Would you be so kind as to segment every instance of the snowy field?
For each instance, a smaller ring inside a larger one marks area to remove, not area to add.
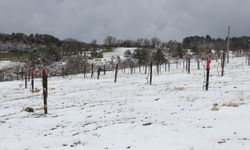
[[[118,75],[117,83],[113,83],[114,77],[113,72],[108,72],[105,76],[102,74],[99,80],[95,79],[91,79],[89,74],[85,79],[83,75],[69,76],[64,78],[58,77],[49,78],[48,115],[43,115],[43,108],[42,92],[30,94],[30,89],[25,89],[23,81],[0,82],[0,150],[32,150],[47,149],[56,150],[68,149],[91,150],[201,150],[250,150],[250,67],[246,65],[244,58],[235,58],[225,67],[225,76],[222,77],[218,75],[217,64],[214,60],[211,71],[209,91],[203,91],[204,74],[204,70],[196,70],[196,63],[192,61],[191,75],[182,70],[182,64],[179,64],[178,69],[172,63],[170,72],[166,72],[163,66],[161,75],[153,74],[153,85],[147,84],[147,75],[138,73],[134,74],[124,73],[119,70]],[[41,79],[35,79],[35,87],[41,89]],[[31,107],[36,110],[32,113],[22,111],[26,107]],[[218,111],[212,111],[213,105],[217,104]],[[234,104],[239,107],[228,107],[229,103]]]
[[[133,53],[135,49],[138,49],[136,48],[127,48],[119,47],[121,48],[116,48],[112,51],[114,52],[107,52],[103,53],[103,57],[106,58],[111,58],[113,56],[115,58],[118,56],[123,58],[124,57],[124,53],[126,50],[130,50],[131,52],[132,53]]]
[[[12,67],[20,65],[23,65],[23,63],[18,62],[4,61],[0,61],[0,69],[5,68]]]

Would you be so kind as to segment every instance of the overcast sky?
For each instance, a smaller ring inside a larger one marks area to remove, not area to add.
[[[34,33],[42,33],[51,34],[62,39],[69,38],[74,38],[81,41],[90,42],[95,38],[100,44],[107,35],[111,35],[117,38],[124,39],[148,38],[157,37],[164,41],[171,39],[181,41],[183,37],[194,35],[204,35],[208,34],[214,37],[225,37],[227,33],[227,25],[231,26],[231,36],[250,35],[250,22],[249,18],[250,12],[250,0],[0,0],[0,33],[22,32],[27,34]]]

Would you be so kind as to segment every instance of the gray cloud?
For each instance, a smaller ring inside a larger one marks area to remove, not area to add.
[[[100,43],[108,34],[123,39],[129,38],[134,39],[142,37],[148,38],[159,37],[163,42],[171,39],[180,40],[185,36],[196,35],[204,35],[208,34],[214,37],[220,37],[224,38],[226,35],[227,26],[232,25],[232,36],[249,35],[250,31],[250,22],[248,19],[250,0],[241,0],[239,1],[231,0],[156,0],[0,0],[0,32],[5,33],[19,32],[30,33],[46,33],[54,35],[62,39],[70,37],[83,41],[89,42],[96,38]]]

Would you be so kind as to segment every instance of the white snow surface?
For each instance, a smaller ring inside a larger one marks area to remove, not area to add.
[[[5,68],[12,67],[20,65],[23,65],[23,63],[18,62],[4,61],[0,61],[0,69]]]
[[[114,72],[109,72],[105,75],[102,73],[99,80],[95,78],[91,79],[89,73],[85,79],[83,75],[49,78],[48,112],[47,116],[43,114],[43,103],[42,92],[35,93],[31,93],[29,89],[24,89],[24,81],[0,82],[0,149],[5,150],[20,150],[24,149],[33,150],[47,149],[56,150],[68,149],[91,150],[124,150],[128,149],[135,150],[234,150],[250,150],[250,144],[250,67],[246,65],[244,58],[235,58],[230,60],[230,64],[227,64],[225,70],[225,76],[218,76],[217,63],[213,60],[211,70],[209,90],[205,92],[202,88],[204,80],[204,70],[196,70],[196,63],[192,60],[191,74],[187,74],[182,68],[182,63],[176,68],[176,64],[172,64],[170,72],[165,72],[164,66],[162,66],[162,72],[158,75],[154,70],[152,86],[147,83],[148,76],[142,73],[137,72],[131,75],[129,69],[124,73],[119,69],[117,83],[114,83]],[[21,110],[26,107],[33,107],[36,112],[30,113]],[[41,90],[41,79],[35,79],[35,87]],[[223,105],[231,102],[239,104],[239,107],[228,107]],[[218,104],[219,111],[211,111],[214,103]]]
[[[103,57],[106,58],[112,58],[112,56],[115,58],[119,57],[118,56],[122,58],[124,57],[124,53],[126,50],[130,50],[131,52],[132,53],[133,53],[135,49],[138,49],[136,48],[130,48],[122,47],[118,47],[120,48],[116,48],[112,51],[114,52],[107,52],[103,53]]]

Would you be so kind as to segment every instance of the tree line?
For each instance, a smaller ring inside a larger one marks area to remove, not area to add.
[[[226,49],[226,44],[227,38],[224,39],[220,38],[213,38],[208,35],[204,36],[192,36],[186,37],[180,42],[174,40],[170,40],[165,42],[156,37],[150,39],[144,38],[139,38],[135,40],[127,39],[126,40],[118,39],[112,36],[108,36],[104,39],[102,44],[97,44],[96,39],[89,43],[82,42],[72,38],[69,38],[62,40],[52,35],[46,34],[33,34],[27,35],[23,33],[18,33],[6,34],[0,33],[0,51],[17,52],[33,52],[39,53],[40,57],[45,60],[50,61],[57,61],[63,58],[63,56],[68,56],[90,51],[92,57],[102,57],[102,54],[97,52],[97,49],[101,49],[105,52],[106,51],[112,51],[113,48],[120,47],[134,47],[148,49],[163,49],[168,51],[173,57],[177,57],[181,58],[184,56],[183,49],[190,49],[194,54],[198,54],[202,53],[206,50],[213,49],[218,51]],[[230,37],[230,51],[243,50],[248,51],[250,44],[250,36],[243,36],[239,37]]]

